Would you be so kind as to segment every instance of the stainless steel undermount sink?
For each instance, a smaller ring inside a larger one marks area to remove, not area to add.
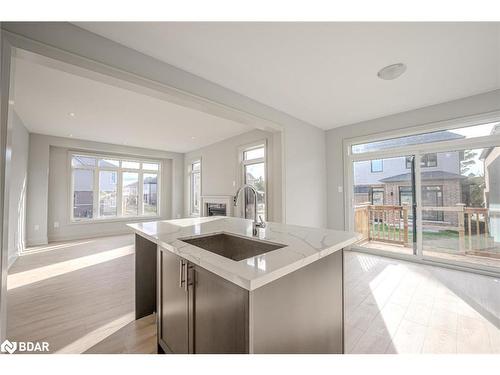
[[[261,254],[266,253],[285,247],[286,245],[259,240],[249,239],[226,233],[217,233],[215,234],[203,235],[195,237],[180,239],[182,241],[230,259],[238,261],[250,258]]]

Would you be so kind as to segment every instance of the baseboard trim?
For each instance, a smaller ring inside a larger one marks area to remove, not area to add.
[[[99,238],[111,236],[116,236],[121,235],[132,234],[135,232],[130,228],[126,227],[125,229],[118,231],[112,231],[103,233],[99,233],[87,235],[63,235],[49,236],[49,243],[55,242],[68,241],[81,240]]]
[[[42,238],[34,239],[26,239],[26,247],[38,246],[43,245],[47,245],[48,243],[48,238],[46,237]]]
[[[18,258],[19,256],[17,252],[16,253],[9,256],[8,259],[7,270],[9,270],[14,263]]]

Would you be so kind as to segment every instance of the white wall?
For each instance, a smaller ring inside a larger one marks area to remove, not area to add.
[[[211,103],[220,104],[242,114],[250,114],[282,126],[284,134],[282,147],[284,152],[283,165],[285,180],[285,222],[293,224],[322,227],[326,226],[327,209],[326,204],[326,170],[325,131],[289,115],[204,79],[109,40],[67,23],[7,23],[3,26],[11,32],[29,38],[15,41],[36,53],[44,52],[56,59],[61,55],[59,51],[54,51],[48,45],[72,53],[73,62],[89,67],[94,61],[105,65],[93,66],[94,69],[100,69],[104,66],[109,66],[179,90],[207,100]],[[81,56],[87,58],[84,63],[73,56]],[[44,44],[30,44],[30,39]],[[205,109],[212,106],[204,103]]]
[[[345,208],[344,203],[344,194],[338,191],[339,187],[345,188],[344,179],[345,174],[344,167],[343,143],[344,139],[414,127],[420,125],[500,110],[500,89],[491,92],[406,112],[334,129],[327,131],[326,138],[327,181],[328,201],[328,227],[335,229],[344,229]]]
[[[9,116],[9,122],[11,122],[12,132],[11,167],[11,171],[10,178],[8,182],[10,187],[9,202],[8,242],[8,246],[9,268],[13,263],[20,252],[24,249],[25,243],[25,224],[26,202],[27,175],[28,165],[29,139],[29,133],[15,111],[11,111],[12,116]]]
[[[254,130],[249,132],[233,137],[185,154],[185,189],[184,193],[185,199],[185,216],[189,216],[189,179],[188,170],[190,163],[198,159],[202,160],[202,174],[201,195],[235,195],[237,189],[241,183],[241,179],[239,159],[239,150],[246,145],[265,140],[267,145],[267,173],[268,181],[267,185],[268,191],[268,221],[282,221],[281,202],[282,197],[281,188],[281,149],[279,132],[273,133],[260,130]]]
[[[167,219],[175,217],[181,217],[183,212],[183,170],[184,158],[183,154],[87,141],[36,134],[31,133],[30,138],[30,148],[28,170],[27,218],[27,245],[45,244],[51,241],[66,240],[130,232],[123,221],[104,223],[96,223],[74,224],[69,221],[69,187],[70,179],[67,154],[69,150],[73,150],[160,159],[163,166],[161,208],[162,218]],[[55,221],[59,222],[59,228],[54,227]],[[39,226],[37,231],[34,226]],[[133,218],[133,222],[139,221]]]

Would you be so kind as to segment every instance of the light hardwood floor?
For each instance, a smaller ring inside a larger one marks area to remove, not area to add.
[[[156,353],[154,315],[134,322],[134,277],[133,236],[128,235],[53,244],[36,248],[19,258],[9,271],[8,288],[8,338],[17,341],[49,341],[52,353]],[[347,251],[345,258],[346,306],[345,328],[347,353],[500,353],[500,280],[478,275]]]
[[[500,353],[500,279],[437,267],[428,266],[359,253],[346,252],[345,260],[346,304],[345,330],[346,334],[346,353]]]
[[[83,353],[87,351],[105,353],[149,353],[157,351],[153,317],[147,317],[138,322],[134,321],[134,255],[133,235],[127,235],[52,244],[33,248],[15,262],[9,271],[8,282],[8,291],[7,334],[9,339],[17,341],[49,341],[51,353]]]

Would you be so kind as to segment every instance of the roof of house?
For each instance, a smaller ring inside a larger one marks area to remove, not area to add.
[[[495,147],[490,147],[488,148],[484,148],[479,157],[480,160],[485,160],[494,148]],[[491,133],[492,135],[496,135],[500,134],[500,124],[498,124],[492,129]]]
[[[407,145],[412,145],[436,142],[448,140],[460,139],[465,138],[464,136],[451,131],[445,130],[443,131],[439,131],[408,136],[401,137],[372,142],[363,144],[363,152],[376,151],[378,150],[404,146]]]
[[[458,174],[444,171],[425,171],[421,173],[421,178],[423,181],[428,180],[442,180],[461,179],[465,179],[466,177]],[[411,181],[411,173],[400,174],[379,180],[384,183],[394,182]]]
[[[357,194],[365,193],[369,193],[371,188],[370,186],[366,185],[355,185],[354,188],[354,193],[359,193]]]

